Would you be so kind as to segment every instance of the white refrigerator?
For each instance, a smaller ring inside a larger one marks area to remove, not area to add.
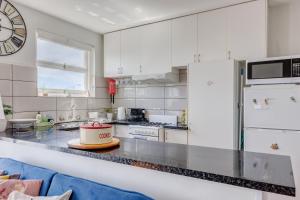
[[[266,153],[272,154],[287,155],[291,157],[293,172],[296,188],[300,187],[300,125],[300,85],[292,84],[279,84],[275,85],[261,85],[246,87],[244,91],[244,141],[245,145],[244,150],[246,151]],[[297,197],[295,198],[288,197],[267,193],[264,194],[264,200],[300,200],[300,192],[299,188],[296,192]]]
[[[241,70],[245,63],[232,60],[223,60],[221,61],[205,62],[197,64],[193,64],[189,65],[188,70],[188,122],[189,129],[188,140],[188,144],[209,147],[229,149],[239,149],[240,117],[239,103],[241,98],[240,93],[243,81],[242,82]]]

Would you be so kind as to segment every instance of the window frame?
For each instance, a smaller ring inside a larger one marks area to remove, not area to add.
[[[84,43],[55,34],[47,32],[42,30],[38,30],[36,34],[36,62],[37,68],[40,67],[44,68],[55,69],[72,72],[77,72],[85,74],[85,86],[84,91],[78,90],[53,89],[48,89],[38,88],[38,96],[46,96],[69,97],[94,97],[95,95],[95,47],[88,44],[84,44]],[[85,51],[86,65],[86,69],[79,66],[73,66],[71,65],[58,63],[39,60],[37,56],[38,52],[38,47],[37,49],[39,39],[44,40],[62,45],[69,47],[74,48]]]

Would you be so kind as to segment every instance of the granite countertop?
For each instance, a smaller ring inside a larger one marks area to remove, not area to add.
[[[60,131],[53,128],[48,130],[40,131],[33,130],[26,133],[20,133],[10,130],[4,133],[0,133],[0,140],[26,145],[33,145],[38,148],[46,148],[52,150],[109,161],[134,166],[190,177],[252,189],[291,196],[295,196],[295,186],[290,157],[284,156],[255,153],[231,150],[219,149],[178,144],[172,144],[131,139],[120,138],[121,142],[119,147],[103,151],[83,151],[68,148],[66,143],[70,140],[79,137],[79,131]]]
[[[125,120],[124,121],[120,121],[116,120],[116,121],[109,122],[108,124],[117,125],[138,125],[141,123],[137,122],[133,122]],[[169,129],[185,130],[188,130],[188,126],[186,125],[185,125],[178,123],[177,126],[167,125],[163,126],[164,128]]]

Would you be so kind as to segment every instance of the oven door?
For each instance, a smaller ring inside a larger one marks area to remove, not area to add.
[[[274,84],[287,83],[291,83],[292,81],[292,59],[284,59],[280,60],[271,60],[267,61],[251,62],[247,63],[247,72],[246,70],[247,76],[246,83],[247,85],[264,84]]]

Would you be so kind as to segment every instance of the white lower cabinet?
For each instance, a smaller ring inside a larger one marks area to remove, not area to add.
[[[115,125],[114,128],[114,136],[118,137],[129,138],[130,138],[129,129],[128,125]]]
[[[300,147],[299,143],[300,139],[300,131],[285,131],[279,130],[257,129],[245,129],[245,151],[257,152],[264,153],[273,154],[286,155],[291,157],[292,165],[296,188],[296,198],[289,197],[268,193],[264,193],[264,196],[263,200],[300,200],[300,155],[299,157],[300,151]]]
[[[187,140],[188,131],[186,130],[181,130],[169,129],[165,129],[165,142],[168,143],[186,144],[187,144],[188,141]]]

